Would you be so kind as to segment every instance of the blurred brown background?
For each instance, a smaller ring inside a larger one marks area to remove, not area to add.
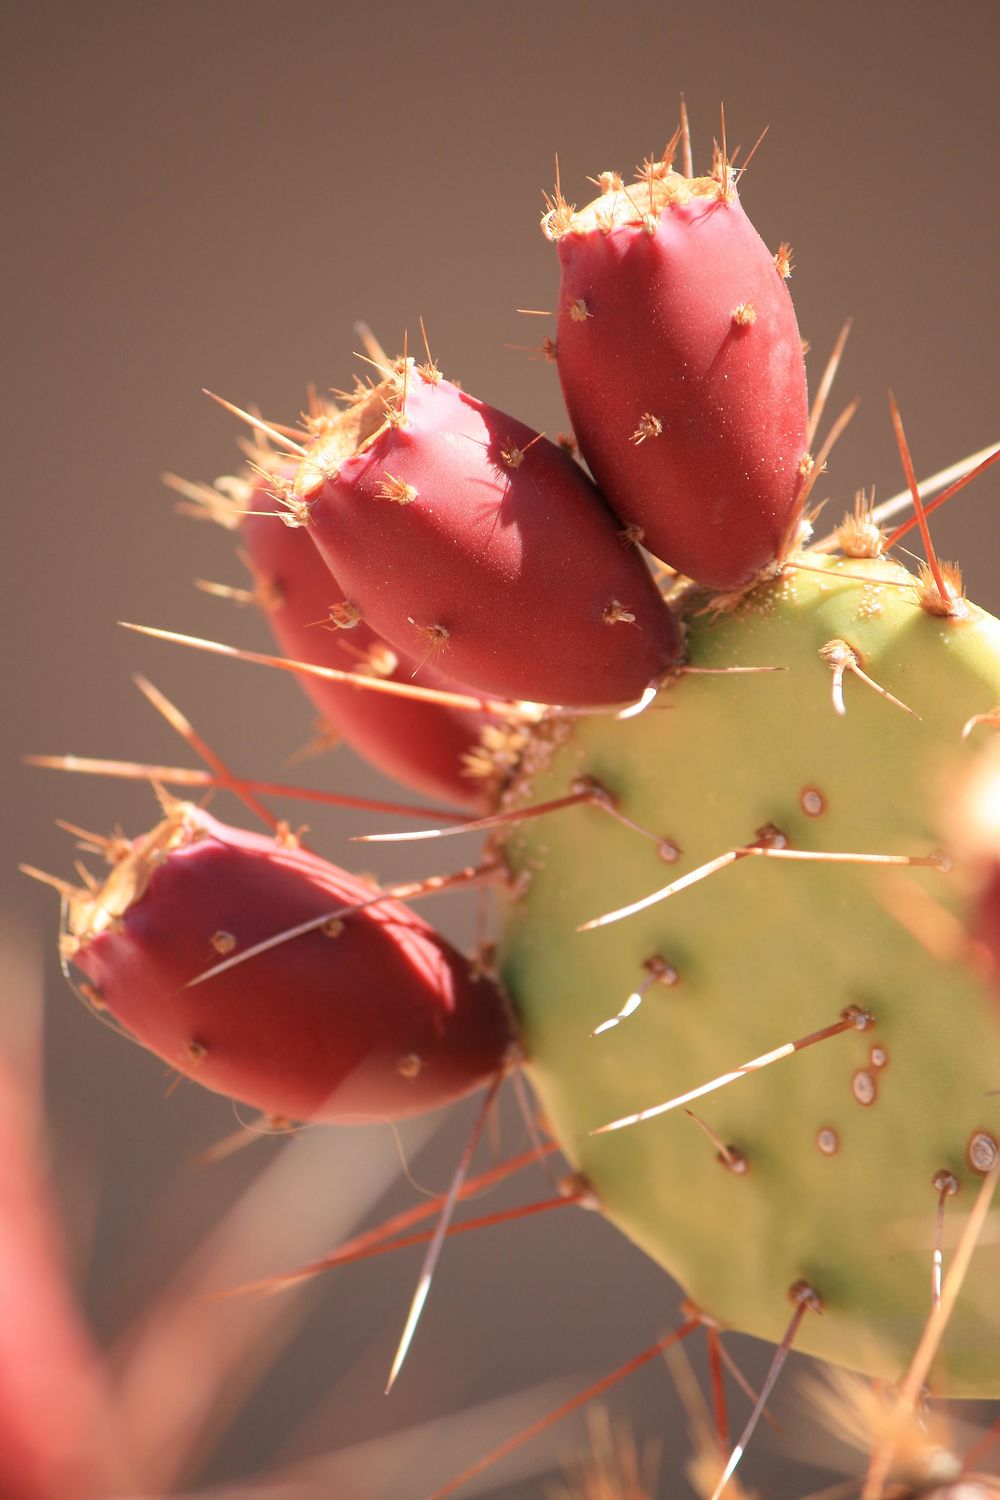
[[[262,622],[193,590],[193,576],[242,582],[226,536],[175,516],[160,471],[206,480],[235,466],[236,424],[198,393],[203,385],[293,422],[308,385],[350,385],[355,319],[366,318],[390,348],[424,316],[436,358],[470,390],[552,433],[565,424],[553,368],[505,346],[537,342],[545,326],[513,309],[554,305],[556,263],[536,224],[557,151],[567,196],[584,202],[587,174],[635,164],[670,136],[682,88],[691,108],[697,165],[705,166],[724,99],[730,146],[770,128],[741,193],[767,243],[793,242],[793,291],[815,381],[845,314],[856,320],[836,395],[864,399],[822,486],[834,517],[863,482],[884,498],[901,486],[884,393],[893,384],[922,475],[1000,438],[996,59],[1000,12],[994,1],[804,4],[569,3],[565,0],[363,5],[237,0],[59,4],[37,0],[6,8],[6,289],[9,294],[4,582],[6,834],[2,906],[11,953],[54,949],[56,903],[14,873],[18,859],[69,875],[71,843],[51,825],[56,815],[96,828],[149,826],[155,809],[145,790],[20,768],[23,751],[61,751],[193,763],[129,682],[139,669],[170,694],[240,771],[269,776],[311,733],[311,714],[292,681],[127,635],[114,622],[126,618],[267,648]],[[277,1363],[215,1457],[187,1475],[205,1482],[249,1476],[269,1462],[361,1442],[545,1380],[593,1376],[645,1345],[674,1318],[676,1295],[595,1217],[568,1213],[450,1245],[407,1371],[388,1403],[380,1389],[417,1269],[412,1253],[346,1271],[319,1289],[301,1338]],[[211,1171],[192,1166],[198,1151],[234,1128],[229,1105],[186,1086],[168,1098],[161,1065],[94,1025],[49,964],[47,1069],[54,1158],[82,1289],[102,1338],[111,1341],[274,1148],[265,1142]],[[997,608],[998,480],[990,475],[935,522],[941,553],[962,561],[973,598]],[[452,1472],[448,1438],[423,1438],[409,1473],[330,1481],[314,1493],[413,1499]],[[665,1434],[678,1403],[662,1370],[651,1368],[614,1398],[642,1434]],[[333,1194],[365,1154],[393,1157],[387,1131],[338,1135],[321,1192]],[[309,812],[314,840],[337,861],[360,864],[345,838],[384,821]],[[805,1493],[813,1480],[761,1445],[749,1472],[768,1497]],[[458,1151],[467,1111],[413,1165],[420,1183],[440,1188]],[[344,750],[299,774],[351,792],[376,783]],[[579,1440],[560,1430],[526,1458],[539,1473]],[[677,1432],[668,1439],[662,1494],[682,1493]],[[426,856],[378,856],[382,876],[431,867]],[[508,1475],[490,1480],[499,1495],[540,1494],[540,1481]],[[460,937],[468,920],[454,900],[434,911]],[[263,1268],[294,1264],[276,1236]],[[286,1208],[290,1224],[314,1209],[306,1200]],[[404,1183],[382,1205],[413,1201]],[[504,1144],[521,1139],[512,1113]]]

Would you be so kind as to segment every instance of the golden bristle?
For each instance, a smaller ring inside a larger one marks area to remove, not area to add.
[[[822,1377],[809,1379],[804,1386],[805,1395],[820,1425],[866,1460],[876,1448],[890,1447],[894,1457],[887,1479],[919,1494],[956,1480],[962,1471],[962,1460],[953,1452],[948,1421],[934,1410],[915,1410],[896,1400],[892,1391],[881,1390],[862,1377],[831,1366]]]
[[[885,534],[874,520],[874,491],[870,499],[863,489],[856,492],[853,512],[848,512],[836,531],[836,540],[844,555],[853,558],[877,558],[882,556],[885,548]]]
[[[656,1445],[648,1445],[640,1452],[633,1434],[624,1424],[612,1424],[605,1408],[599,1407],[588,1413],[590,1453],[580,1459],[557,1486],[546,1487],[548,1500],[654,1500],[659,1454]]]
[[[945,596],[942,595],[929,564],[921,562],[919,566],[919,577],[914,589],[921,608],[931,615],[942,617],[965,617],[970,610],[964,592],[961,570],[957,563],[940,562],[940,573],[945,586]]]

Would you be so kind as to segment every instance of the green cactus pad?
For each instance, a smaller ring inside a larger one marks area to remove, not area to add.
[[[645,896],[729,850],[750,845],[769,824],[796,850],[931,856],[945,844],[948,795],[977,751],[979,730],[963,742],[964,722],[1000,701],[1000,623],[970,605],[964,617],[936,617],[922,608],[909,575],[892,561],[829,561],[823,573],[790,570],[724,615],[696,614],[690,622],[690,663],[699,668],[784,667],[773,674],[682,675],[638,718],[599,716],[551,721],[539,728],[506,801],[511,808],[563,796],[581,775],[596,777],[652,841],[590,804],[513,825],[504,845],[514,875],[501,950],[502,973],[522,1019],[528,1069],[554,1135],[592,1185],[606,1215],[671,1273],[704,1313],[733,1328],[777,1342],[790,1320],[789,1288],[803,1279],[821,1295],[823,1312],[805,1316],[795,1346],[833,1362],[894,1379],[906,1369],[930,1309],[938,1173],[950,1172],[960,1186],[944,1207],[944,1269],[1000,1134],[1000,1028],[995,1006],[970,963],[948,951],[964,905],[961,875],[947,868],[743,858],[624,921],[580,933],[581,924]],[[934,1370],[934,1388],[955,1395],[1000,1395],[1000,1209],[995,1205]],[[600,1136],[597,1127],[670,1099],[783,1044],[835,1023],[849,1005],[871,1013],[871,1026],[845,1031],[701,1098],[682,1109]],[[913,711],[911,715],[848,670],[842,716],[834,710],[834,669],[820,652],[832,641],[847,642],[867,675]],[[603,1035],[591,1035],[647,979],[639,1010]],[[643,968],[654,957],[668,966],[659,979]],[[719,1142],[738,1154],[719,1161]]]

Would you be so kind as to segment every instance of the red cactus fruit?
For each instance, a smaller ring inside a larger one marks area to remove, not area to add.
[[[41,1162],[33,1104],[16,1059],[0,1054],[0,1456],[0,1500],[79,1500],[124,1492],[126,1464],[111,1429],[110,1402],[97,1352],[70,1295],[54,1208]]]
[[[1000,857],[995,862],[980,896],[976,935],[990,957],[991,971],[998,997],[1000,999]]]
[[[733,170],[721,159],[711,177],[689,178],[671,170],[669,150],[663,161],[649,164],[628,189],[616,174],[603,174],[604,194],[577,213],[560,198],[543,220],[543,231],[557,244],[562,274],[555,350],[563,392],[579,447],[613,510],[623,521],[642,530],[644,544],[670,566],[718,592],[740,589],[776,559],[797,521],[801,488],[808,469],[806,382],[799,330],[782,273],[787,274],[787,256],[779,267],[741,209]]]
[[[200,975],[272,936],[372,898],[372,886],[296,846],[226,826],[190,804],[176,802],[152,832],[132,842],[98,892],[81,892],[70,901],[68,951],[90,982],[92,995],[142,1044],[193,1080],[273,1115],[327,1122],[376,1117],[400,1118],[451,1102],[498,1073],[511,1042],[507,1006],[498,989],[407,908],[392,899],[339,916],[195,984]]]
[[[995,736],[981,752],[971,772],[950,800],[952,837],[957,859],[972,897],[969,931],[978,956],[988,971],[996,996],[1000,1001],[1000,737]],[[1000,728],[1000,709],[996,708],[969,721],[965,733]]]
[[[401,360],[379,386],[360,395],[354,405],[329,424],[299,468],[292,499],[325,558],[366,621],[397,648],[445,665],[452,678],[486,692],[547,703],[598,704],[632,701],[678,657],[678,630],[639,553],[626,541],[590,480],[567,454],[523,424],[474,399],[440,377],[435,367]]]
[[[247,489],[241,531],[257,581],[257,592],[278,643],[289,658],[404,682],[411,679],[417,663],[390,647],[364,620],[359,619],[305,530],[281,524],[276,515],[282,508],[266,483]],[[487,785],[467,774],[468,758],[473,758],[486,717],[444,705],[374,693],[318,678],[302,677],[301,683],[327,724],[368,761],[389,776],[426,795],[444,799],[471,811],[482,811],[487,804]],[[443,675],[428,668],[419,674],[423,686],[454,687]]]

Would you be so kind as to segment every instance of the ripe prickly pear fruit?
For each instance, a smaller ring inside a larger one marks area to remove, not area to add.
[[[642,529],[644,546],[675,569],[718,592],[740,589],[773,563],[797,525],[800,491],[808,469],[806,380],[797,320],[779,268],[740,206],[733,170],[720,158],[713,176],[688,178],[672,169],[669,151],[662,161],[648,164],[628,189],[616,174],[603,173],[604,194],[577,213],[560,198],[543,220],[544,233],[557,244],[562,274],[555,355],[574,434],[602,492],[621,521]]]
[[[957,800],[953,820],[953,836],[965,878],[972,892],[972,910],[970,920],[970,936],[976,945],[975,952],[994,988],[994,993],[1000,999],[1000,739],[995,736],[1000,724],[1000,710],[994,708],[969,719],[965,734],[991,732],[994,737],[980,755]]]
[[[65,1258],[50,1186],[40,1157],[38,1124],[23,1073],[23,1060],[0,1055],[0,1454],[0,1500],[90,1500],[124,1491],[127,1465],[110,1422],[110,1402],[96,1348],[67,1289]]]
[[[497,1075],[512,1040],[506,1006],[495,986],[402,904],[388,899],[360,910],[340,911],[372,900],[372,886],[292,844],[227,827],[191,804],[177,802],[153,830],[124,850],[101,889],[80,892],[70,900],[67,954],[90,982],[92,994],[141,1044],[199,1083],[277,1116],[345,1123],[357,1118],[400,1118],[448,1103]],[[196,984],[206,971],[285,930],[314,922],[312,929]]]
[[[998,997],[1000,999],[1000,857],[994,863],[980,895],[974,931],[975,936],[982,945],[990,960],[990,970]]]
[[[941,856],[940,805],[961,783],[980,746],[961,734],[968,718],[1000,700],[1000,623],[963,600],[948,617],[921,608],[920,582],[891,560],[807,558],[809,565],[756,588],[728,615],[689,620],[691,662],[699,668],[784,667],[766,675],[683,675],[669,686],[670,712],[557,721],[539,726],[505,806],[554,800],[585,775],[598,775],[623,813],[664,842],[657,846],[590,805],[511,825],[503,847],[513,875],[499,955],[501,973],[521,1018],[527,1065],[550,1127],[612,1221],[670,1271],[709,1318],[777,1342],[789,1321],[788,1290],[806,1282],[822,1302],[822,1316],[805,1315],[795,1346],[832,1361],[896,1380],[907,1366],[931,1307],[935,1210],[946,1191],[945,1220],[963,1217],[1000,1150],[1000,1031],[981,973],[950,945],[969,912],[963,882]],[[1000,1395],[1000,1360],[984,1327],[997,1319],[996,1261],[986,1252],[973,1261],[931,1382],[952,1395]],[[595,1134],[602,1127],[671,1100],[831,1025],[836,1034],[639,1123]],[[680,889],[623,919],[580,932],[578,928],[679,880]],[[683,879],[714,861],[715,872],[696,882]],[[885,864],[836,855],[887,856]]]
[[[585,473],[567,454],[523,424],[468,396],[429,367],[403,360],[377,388],[360,394],[354,406],[329,424],[299,468],[294,491],[315,542],[364,620],[398,649],[446,667],[449,676],[478,690],[545,703],[608,704],[634,700],[678,658],[678,629],[638,551],[622,538],[613,517]]]
[[[417,663],[391,647],[372,630],[345,596],[304,528],[284,526],[277,517],[283,510],[269,487],[264,483],[245,487],[240,531],[257,580],[257,591],[272,630],[284,653],[293,659],[399,681],[410,681]],[[428,796],[443,798],[472,812],[485,810],[489,787],[466,772],[471,757],[473,763],[486,716],[437,704],[370,692],[321,678],[303,677],[299,680],[327,724],[361,755],[386,774]],[[453,687],[450,681],[430,667],[420,671],[424,686]]]

